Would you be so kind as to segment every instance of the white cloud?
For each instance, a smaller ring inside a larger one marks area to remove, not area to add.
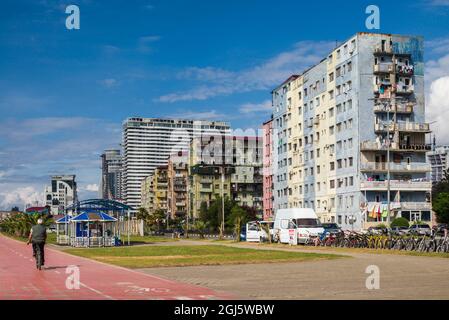
[[[152,35],[150,36],[143,36],[139,38],[138,45],[138,51],[142,52],[143,53],[148,53],[152,51],[152,47],[151,44],[160,40],[162,38],[161,37],[156,35]]]
[[[292,50],[281,53],[261,64],[245,69],[237,71],[226,70],[219,68],[207,67],[203,68],[193,67],[188,68],[178,73],[177,78],[192,80],[199,82],[197,86],[187,91],[179,93],[170,93],[159,97],[158,101],[170,103],[180,101],[203,100],[222,95],[228,95],[234,93],[273,89],[276,84],[280,83],[293,73],[299,73],[319,61],[334,46],[334,42],[324,42],[303,41],[295,44]]]
[[[447,119],[449,119],[449,38],[442,38],[427,42],[426,47],[432,56],[438,57],[430,60],[426,63],[426,99],[427,103],[426,108],[427,118],[428,122],[436,122],[432,124],[432,130],[436,137],[438,144],[449,144],[449,126],[447,126]]]
[[[120,123],[112,123],[99,119],[85,118],[79,117],[77,118],[59,118],[11,119],[7,121],[0,121],[0,145],[2,145],[2,153],[0,153],[0,171],[5,172],[0,180],[0,184],[4,186],[0,191],[9,193],[14,190],[32,185],[38,190],[43,190],[45,185],[50,184],[50,176],[54,174],[76,174],[78,185],[83,186],[89,186],[89,190],[80,187],[80,198],[93,196],[91,190],[95,189],[94,185],[100,181],[100,154],[104,149],[117,148],[121,137]]]
[[[118,80],[114,78],[105,78],[107,79],[99,80],[100,84],[107,88],[110,88],[118,86],[119,84]]]
[[[272,102],[269,100],[267,100],[261,103],[248,103],[244,104],[240,107],[239,111],[244,114],[250,114],[259,113],[268,114],[272,112]]]
[[[428,3],[427,4],[431,6],[449,6],[449,0],[430,0],[426,2]]]
[[[429,101],[427,107],[429,121],[436,122],[432,124],[432,128],[436,136],[438,144],[449,144],[449,127],[447,124],[449,117],[449,74],[448,76],[440,78],[432,82],[430,88],[429,97]]]
[[[85,189],[86,191],[93,192],[98,192],[99,190],[99,186],[96,184],[88,184]]]
[[[228,115],[222,114],[224,113],[219,113],[215,110],[211,110],[209,111],[190,111],[180,112],[172,115],[168,117],[171,117],[184,119],[201,120],[224,120],[228,119]]]
[[[23,209],[26,204],[33,204],[37,201],[39,204],[43,204],[44,197],[43,192],[39,192],[33,186],[20,187],[10,190],[3,190],[8,188],[2,184],[0,187],[3,191],[0,191],[0,208],[8,210],[14,206],[18,206]]]

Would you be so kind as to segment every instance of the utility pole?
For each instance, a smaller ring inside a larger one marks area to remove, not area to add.
[[[221,192],[222,210],[222,221],[220,231],[220,240],[222,240],[224,235],[224,228],[225,210],[224,191],[225,172],[225,167],[223,164],[221,167]]]
[[[390,113],[391,103],[388,103],[387,112],[387,164],[387,223],[389,226],[390,222],[390,203],[391,191],[390,170],[390,127],[391,123],[390,118]]]

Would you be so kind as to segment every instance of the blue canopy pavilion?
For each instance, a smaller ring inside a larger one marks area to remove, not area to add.
[[[118,245],[118,239],[115,233],[115,226],[117,219],[103,212],[92,212],[84,211],[69,220],[70,228],[70,245],[74,247],[108,247]]]

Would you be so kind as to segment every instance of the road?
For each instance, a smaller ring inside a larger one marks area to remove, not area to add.
[[[24,299],[41,300],[45,299],[58,300],[105,300],[126,299],[130,300],[141,299],[157,300],[162,299],[191,300],[224,299],[233,298],[229,294],[198,286],[171,280],[158,276],[109,265],[83,258],[70,255],[46,246],[46,269],[41,271],[36,270],[35,262],[32,258],[32,248],[21,242],[0,235],[0,300],[11,300]],[[77,282],[73,281],[76,268],[66,269],[70,266],[76,266],[79,271],[79,289],[75,288]]]

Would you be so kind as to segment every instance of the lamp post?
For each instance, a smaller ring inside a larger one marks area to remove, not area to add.
[[[388,120],[387,127],[387,178],[387,223],[389,226],[390,220],[390,203],[391,192],[390,171],[390,123],[391,125],[390,116],[390,109],[391,105],[392,104],[388,103],[387,112],[387,122]]]
[[[224,225],[225,213],[225,207],[224,194],[224,190],[225,172],[225,166],[222,166],[221,169],[221,187],[222,193],[221,197],[222,205],[222,222],[221,226],[220,239],[223,239],[224,233],[224,229],[225,223]]]

